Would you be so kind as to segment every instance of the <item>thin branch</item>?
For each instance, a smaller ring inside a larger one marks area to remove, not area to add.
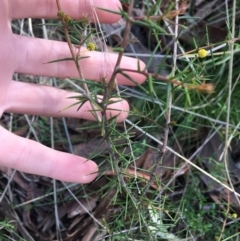
[[[119,68],[117,72],[121,74],[126,75],[124,72],[128,72],[137,73],[141,74],[147,77],[150,75],[152,77],[158,80],[160,80],[170,84],[172,84],[175,86],[180,86],[184,88],[186,88],[190,90],[193,90],[204,93],[208,93],[210,94],[214,92],[214,84],[210,83],[205,83],[197,85],[193,84],[187,84],[180,81],[176,79],[167,78],[167,77],[158,74],[152,73],[147,73],[146,71],[142,71],[129,69],[123,68]]]
[[[72,56],[73,60],[75,64],[80,78],[83,79],[84,79],[83,73],[78,61],[79,57],[75,52],[72,44],[71,41],[68,30],[68,26],[70,19],[70,17],[61,9],[60,0],[56,0],[56,2],[58,10],[57,16],[58,16],[62,24],[63,30]],[[86,83],[83,83],[83,88],[85,91],[86,96],[88,99],[90,103],[93,110],[92,112],[94,116],[98,122],[101,122],[102,119],[94,104],[94,102],[92,98],[91,99],[91,94]]]

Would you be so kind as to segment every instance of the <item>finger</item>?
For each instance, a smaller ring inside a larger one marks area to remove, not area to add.
[[[80,94],[59,89],[49,86],[39,85],[35,84],[12,81],[4,99],[3,107],[5,112],[23,114],[38,115],[56,117],[70,117],[86,119],[91,120],[96,120],[96,112],[92,112],[93,108],[89,102],[84,103],[78,111],[80,104],[73,106],[72,105],[79,101],[74,98],[68,98],[74,96],[79,96]],[[129,106],[127,101],[115,98],[111,100],[115,102],[115,103],[109,105],[106,114],[107,118],[110,118],[116,116],[116,121],[121,122],[127,118],[129,110]],[[98,114],[101,115],[101,111],[98,111]]]
[[[93,161],[89,161],[84,158],[69,154],[53,150],[38,143],[15,135],[0,127],[0,142],[4,144],[4,148],[1,149],[0,156],[0,165],[11,168],[28,173],[30,173],[45,176],[64,181],[71,182],[88,183],[95,179],[97,175],[97,166]]]
[[[46,64],[43,63],[60,59],[70,58],[71,56],[68,45],[66,43],[41,39],[35,39],[27,37],[15,36],[16,56],[17,57],[15,71],[21,73],[26,73],[36,75],[59,77],[63,78],[66,77],[79,77],[75,64],[71,61],[63,61]],[[82,47],[81,50],[81,56],[89,57],[79,61],[79,64],[82,70],[84,78],[99,81],[102,77],[106,77],[107,82],[109,80],[113,72],[114,67],[118,57],[118,54],[112,54],[88,51]],[[135,70],[139,68],[143,70],[145,67],[144,63],[135,59],[123,56],[120,67]],[[117,77],[117,81],[119,84],[130,85],[135,85],[132,81],[118,73]],[[128,72],[132,79],[133,79],[140,84],[144,82],[145,78],[143,75],[136,73],[132,73]]]
[[[94,10],[98,16],[99,20],[106,23],[112,23],[118,21],[120,17],[120,15],[115,14],[105,11],[96,8],[99,7],[112,10],[113,11],[119,11],[120,7],[120,4],[118,0],[62,0],[58,2],[60,2],[61,8],[64,12],[68,14],[71,18],[76,19],[80,19],[87,16],[89,19],[93,19],[94,15]],[[16,19],[23,18],[56,18],[58,10],[57,7],[56,0],[9,0],[10,10],[10,18]]]

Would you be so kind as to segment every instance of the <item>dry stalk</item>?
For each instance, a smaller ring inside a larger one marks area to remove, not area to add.
[[[169,131],[169,126],[171,122],[171,116],[172,96],[172,85],[173,83],[169,81],[168,84],[168,90],[167,103],[167,107],[165,117],[166,115],[166,121],[164,131],[163,144],[160,146],[159,144],[159,150],[160,154],[158,158],[155,161],[155,165],[151,173],[150,178],[150,179],[147,186],[145,188],[142,196],[145,196],[146,193],[149,189],[153,182],[156,171],[159,167],[159,166],[162,162],[164,156],[167,150],[168,139]],[[176,66],[177,54],[177,43],[175,40],[174,44],[173,57],[174,55],[173,61],[173,65],[172,74],[174,75],[175,70]],[[178,29],[178,14],[176,14],[175,19],[175,38],[177,41]],[[178,1],[175,2],[176,10],[172,10],[178,12]],[[163,76],[166,81],[167,79],[167,78]],[[177,83],[179,82],[178,80]]]
[[[233,59],[234,45],[231,41],[231,43],[229,43],[230,58],[229,63],[228,84],[228,89],[227,110],[226,125],[225,132],[226,130],[225,138],[224,155],[223,157],[226,174],[227,179],[227,183],[229,182],[231,188],[234,189],[233,183],[232,183],[229,171],[228,165],[228,150],[230,142],[229,141],[229,124],[230,120],[231,104],[232,89],[233,67]],[[223,224],[220,236],[218,240],[220,241],[224,232],[227,220],[227,217],[230,211],[230,193],[228,189],[227,191],[228,199],[226,213],[226,217],[223,223]],[[235,34],[236,14],[236,0],[234,0],[233,2],[233,6],[232,27],[232,33],[231,33],[234,39]],[[228,10],[228,8],[227,1],[226,2],[226,6]],[[239,203],[239,198],[235,195],[238,201]]]

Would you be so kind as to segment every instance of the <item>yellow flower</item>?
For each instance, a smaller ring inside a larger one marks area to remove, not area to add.
[[[94,51],[96,48],[95,44],[93,42],[89,42],[87,45],[87,49],[90,51]]]
[[[234,213],[231,215],[233,219],[236,219],[238,215],[236,214],[238,213]]]
[[[199,57],[201,58],[205,58],[208,54],[206,50],[204,49],[199,49],[198,54]]]

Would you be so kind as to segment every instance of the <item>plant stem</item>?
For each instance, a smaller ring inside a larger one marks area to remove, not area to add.
[[[70,18],[69,17],[64,11],[62,11],[60,3],[60,0],[56,0],[56,2],[58,10],[58,15],[61,21],[63,28],[64,34],[66,38],[73,60],[75,64],[80,78],[84,80],[84,78],[83,73],[78,61],[78,56],[75,52],[72,44],[70,38],[68,31],[68,22]],[[85,94],[89,101],[91,105],[93,111],[92,112],[97,121],[100,123],[102,119],[94,104],[94,102],[92,98],[91,99],[91,94],[86,83],[83,83],[82,86],[85,91]]]

